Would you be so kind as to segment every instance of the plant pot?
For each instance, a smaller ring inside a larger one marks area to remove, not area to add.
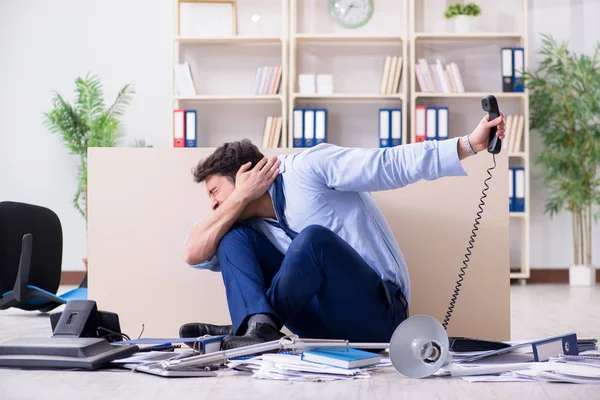
[[[587,287],[594,286],[596,281],[596,272],[594,266],[582,265],[574,265],[569,268],[569,285],[577,287]]]
[[[472,28],[474,17],[463,15],[459,15],[454,18],[454,24],[455,32],[458,33],[469,33],[472,29]]]

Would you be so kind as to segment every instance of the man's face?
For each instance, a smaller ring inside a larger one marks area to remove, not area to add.
[[[206,188],[208,195],[211,200],[211,206],[214,211],[228,198],[230,194],[234,191],[235,187],[234,183],[228,178],[224,176],[220,175],[210,175],[206,180]]]

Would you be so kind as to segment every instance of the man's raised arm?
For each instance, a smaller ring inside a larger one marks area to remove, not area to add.
[[[460,161],[471,154],[469,150],[477,152],[487,148],[489,129],[493,126],[498,126],[498,136],[502,139],[504,135],[503,115],[494,121],[488,121],[486,115],[471,134],[466,138],[454,138],[441,141],[428,141],[386,148],[369,149],[349,148],[328,144],[322,144],[297,155],[292,164],[293,169],[301,176],[313,183],[319,183],[335,190],[365,192],[397,189],[421,180],[433,180],[447,176],[465,176],[466,173]]]

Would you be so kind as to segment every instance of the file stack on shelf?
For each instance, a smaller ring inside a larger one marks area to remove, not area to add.
[[[525,212],[525,169],[521,166],[509,166],[509,212],[517,213],[521,213]]]
[[[420,58],[415,66],[415,70],[416,78],[420,88],[421,92],[432,93],[464,93],[465,90],[462,78],[457,64],[453,62],[445,65],[437,58],[434,64],[429,64],[425,58]]]
[[[505,115],[505,122],[506,128],[505,132],[506,138],[503,142],[503,149],[508,150],[510,154],[518,153],[523,151],[521,144],[524,132],[524,123],[525,125],[524,115]]]
[[[327,110],[323,108],[295,108],[293,111],[293,147],[312,147],[321,143],[327,142]]]
[[[278,94],[281,85],[282,71],[281,64],[276,66],[260,66],[257,70],[254,89],[253,92],[254,95],[273,95]]]
[[[177,148],[192,147],[197,147],[197,114],[196,110],[190,109],[177,109],[173,111],[174,116],[173,121],[173,147]]]
[[[264,132],[263,133],[261,148],[272,148],[279,147],[281,137],[282,129],[282,116],[269,116],[265,118]]]
[[[187,62],[175,64],[174,69],[174,77],[177,93],[178,96],[185,97],[189,97],[197,95],[196,89],[192,73],[190,64]]]
[[[379,148],[397,146],[402,144],[402,108],[379,108]]]
[[[403,58],[400,56],[394,56],[389,55],[385,59],[384,67],[382,72],[382,76],[380,86],[380,95],[390,95],[399,93],[400,87],[400,83],[402,74]]]
[[[523,47],[506,47],[501,49],[502,75],[502,88],[503,92],[524,92],[524,85],[521,79],[524,66],[524,51]]]
[[[445,140],[449,138],[449,108],[445,106],[431,106],[419,105],[415,107],[415,114],[416,142],[423,142],[426,140]]]

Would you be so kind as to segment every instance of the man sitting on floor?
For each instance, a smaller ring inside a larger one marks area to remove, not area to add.
[[[199,162],[194,172],[195,182],[205,182],[214,212],[193,226],[185,243],[184,258],[191,267],[222,272],[232,326],[219,326],[203,323],[184,324],[180,330],[180,337],[227,334],[221,348],[227,349],[280,339],[283,326],[302,338],[341,339],[359,342],[388,342],[397,326],[407,318],[410,304],[410,285],[408,271],[401,251],[384,217],[369,192],[396,189],[418,181],[466,175],[460,160],[487,149],[490,128],[497,125],[499,138],[504,139],[504,116],[491,121],[485,116],[470,135],[441,141],[431,141],[371,150],[339,147],[331,144],[321,144],[297,153],[268,159],[248,140],[224,144],[206,159]]]

